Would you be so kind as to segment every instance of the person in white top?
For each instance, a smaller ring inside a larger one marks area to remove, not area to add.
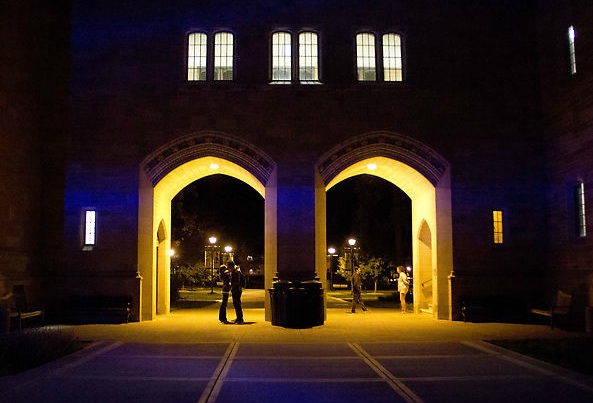
[[[402,313],[406,313],[406,302],[405,298],[409,290],[409,281],[407,275],[403,266],[397,266],[398,278],[398,291],[400,295],[400,301],[401,305]]]

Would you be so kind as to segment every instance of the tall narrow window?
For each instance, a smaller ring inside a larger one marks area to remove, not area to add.
[[[495,244],[502,244],[503,242],[503,230],[502,211],[498,210],[494,210],[493,213],[493,240]]]
[[[214,35],[214,80],[233,80],[233,34],[228,32],[221,32]]]
[[[299,81],[316,81],[319,79],[318,72],[318,37],[316,33],[312,32],[303,32],[299,34]]]
[[[401,39],[399,35],[391,33],[383,35],[383,59],[384,81],[402,81],[402,66],[401,43]]]
[[[570,74],[576,74],[576,61],[575,44],[576,32],[573,26],[568,27],[568,37],[570,64]]]
[[[360,33],[356,35],[357,67],[357,76],[359,81],[376,81],[376,58],[375,39],[375,35],[371,33]]]
[[[191,33],[188,38],[188,81],[204,81],[207,77],[207,38],[206,34],[200,33]]]
[[[84,242],[84,246],[90,246],[95,245],[96,241],[96,210],[85,210],[85,221]]]
[[[578,237],[586,237],[586,227],[585,204],[585,198],[584,183],[581,183],[575,187],[575,204],[576,212],[575,216],[576,218],[576,231]]]
[[[290,81],[292,76],[292,57],[291,38],[291,34],[287,32],[277,32],[272,35],[272,81]]]

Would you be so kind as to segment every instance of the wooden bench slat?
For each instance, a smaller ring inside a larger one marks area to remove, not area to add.
[[[33,310],[29,309],[26,298],[24,287],[23,285],[14,285],[13,291],[2,297],[3,305],[5,305],[7,310],[8,310],[10,319],[14,319],[17,323],[18,332],[22,332],[23,320],[40,317],[43,325],[45,312],[43,310],[37,309]]]
[[[554,296],[550,305],[550,310],[533,308],[535,309],[529,309],[532,314],[548,317],[550,318],[550,325],[552,329],[555,327],[557,319],[561,317],[568,317],[570,314],[572,302],[572,294],[567,293],[559,289]]]

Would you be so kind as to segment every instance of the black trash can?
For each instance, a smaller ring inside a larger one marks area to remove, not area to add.
[[[324,313],[323,290],[319,281],[286,281],[281,280],[274,282],[274,287],[269,290],[271,300],[272,320],[272,325],[293,328],[305,328],[322,325],[324,322]]]

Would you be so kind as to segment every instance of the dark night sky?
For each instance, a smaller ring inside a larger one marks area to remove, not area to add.
[[[187,186],[172,202],[173,242],[182,239],[180,229],[183,223],[175,212],[183,209],[197,225],[192,234],[183,236],[182,248],[177,249],[186,251],[180,253],[191,259],[201,257],[201,248],[208,242],[207,238],[212,235],[217,236],[219,245],[232,245],[237,253],[243,256],[251,255],[255,256],[263,254],[264,246],[264,199],[253,189],[240,180],[221,174],[203,178]],[[396,255],[409,254],[406,249],[411,241],[411,232],[409,227],[411,222],[409,199],[399,189],[388,182],[374,176],[362,175],[341,182],[327,192],[327,246],[341,247],[349,237],[356,237],[364,252],[390,260]],[[396,239],[409,239],[397,252]],[[396,226],[397,221],[404,221],[404,226]]]
[[[173,242],[181,239],[180,230],[182,223],[175,212],[177,205],[195,220],[196,227],[191,235],[185,235],[181,254],[191,258],[195,250],[199,250],[208,243],[208,237],[215,235],[218,239],[217,244],[221,246],[229,245],[233,247],[235,252],[243,256],[251,255],[255,256],[263,254],[264,244],[264,200],[258,192],[240,180],[224,175],[218,174],[206,177],[194,182],[188,186],[173,199],[172,207]]]
[[[361,175],[350,178],[339,183],[330,189],[327,194],[327,244],[338,249],[345,244],[348,238],[352,237],[356,238],[361,249],[362,254],[381,258],[401,264],[411,257],[411,208],[410,199],[398,188],[389,182],[372,175]]]

